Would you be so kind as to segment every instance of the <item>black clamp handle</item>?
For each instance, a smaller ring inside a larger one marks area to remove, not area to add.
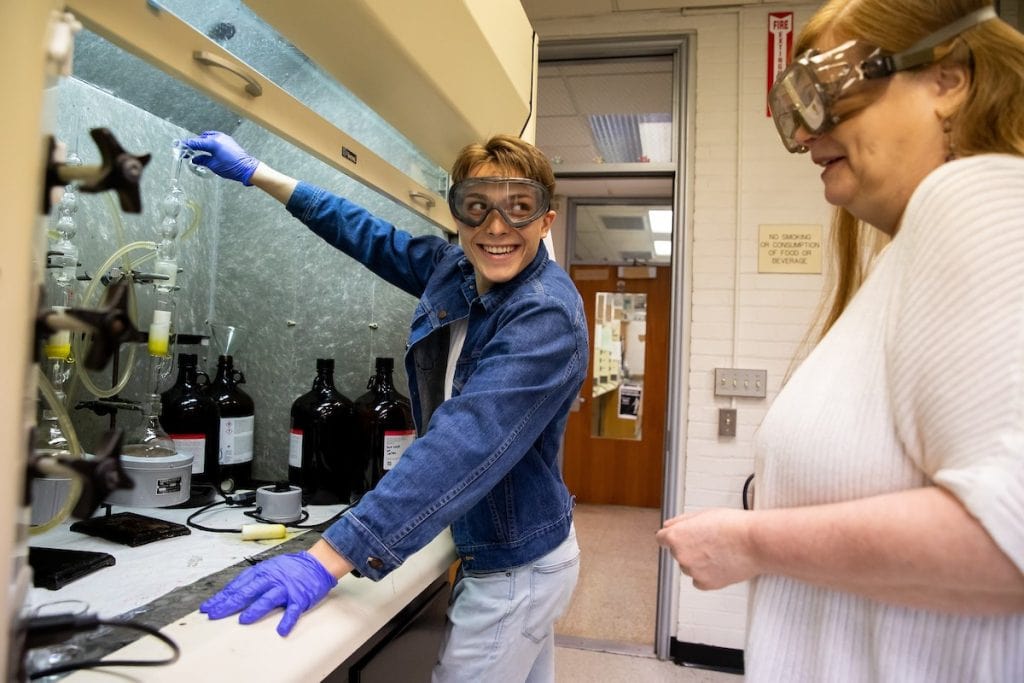
[[[109,286],[104,299],[103,308],[97,310],[70,308],[60,312],[45,310],[38,315],[36,323],[37,350],[43,340],[55,332],[66,330],[93,332],[93,340],[83,364],[90,370],[100,370],[105,367],[120,344],[135,340],[138,335],[138,331],[132,322],[127,311],[130,282],[125,280]]]
[[[122,210],[131,213],[141,213],[141,200],[139,185],[143,169],[151,158],[150,154],[136,156],[125,151],[111,131],[105,128],[95,128],[89,131],[101,154],[101,163],[97,166],[73,166],[53,160],[56,143],[51,137],[43,194],[43,212],[48,214],[51,208],[50,189],[76,182],[79,189],[84,192],[95,193],[111,189],[117,192]]]

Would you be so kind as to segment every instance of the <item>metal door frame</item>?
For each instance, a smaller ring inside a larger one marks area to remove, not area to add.
[[[689,349],[687,344],[691,326],[690,312],[692,300],[692,217],[695,102],[695,48],[694,32],[648,39],[557,41],[540,44],[540,61],[672,54],[674,63],[673,108],[675,127],[674,135],[673,194],[674,217],[672,274],[671,327],[669,339],[667,410],[663,480],[662,519],[668,519],[683,509],[684,489],[681,476],[685,469],[688,402]],[[660,548],[659,560],[654,654],[662,660],[670,659],[670,644],[678,607],[679,573],[669,552]],[[643,169],[634,169],[632,164],[596,165],[557,167],[558,177],[607,176],[641,174]],[[570,222],[567,226],[571,234],[573,226]],[[567,269],[572,263],[567,257]]]

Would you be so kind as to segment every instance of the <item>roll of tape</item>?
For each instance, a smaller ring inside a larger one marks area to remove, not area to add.
[[[298,521],[301,516],[301,487],[277,484],[258,488],[256,494],[256,505],[260,508],[259,517],[270,522],[289,523]]]

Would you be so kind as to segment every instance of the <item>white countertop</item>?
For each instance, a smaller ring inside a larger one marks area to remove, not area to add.
[[[249,683],[261,681],[276,683],[321,681],[450,567],[456,557],[450,534],[447,530],[379,583],[347,575],[321,604],[303,615],[287,639],[274,631],[282,613],[278,609],[256,624],[239,626],[236,616],[213,622],[204,614],[193,612],[160,629],[181,647],[181,657],[174,665],[158,667],[114,667],[77,672],[68,676],[71,681],[147,681],[218,680],[226,676]],[[285,541],[242,541],[239,535],[192,530],[192,534],[131,548],[69,531],[67,523],[30,539],[30,545],[104,551],[114,555],[117,563],[80,579],[59,590],[31,589],[29,607],[62,600],[80,600],[89,604],[89,611],[105,619],[129,612],[178,587],[184,586]],[[109,655],[107,659],[164,659],[171,653],[165,644],[148,635]],[[240,508],[227,508],[206,514],[197,521],[208,527],[233,527],[254,521],[242,515]],[[181,522],[195,510],[133,509],[139,514]],[[303,524],[313,524],[333,516],[341,506],[310,507],[310,519]]]
[[[71,519],[53,529],[29,538],[30,546],[104,552],[114,556],[116,563],[79,579],[56,591],[33,587],[27,597],[30,610],[54,601],[79,600],[88,604],[89,610],[103,619],[121,615],[166,593],[242,561],[306,531],[289,529],[287,538],[262,541],[242,541],[239,534],[215,533],[192,529],[190,535],[160,540],[134,548],[70,530]],[[242,513],[253,508],[219,506],[204,513],[194,521],[211,528],[235,529],[255,521]],[[184,524],[188,516],[198,509],[136,508],[112,506],[112,512],[130,511],[140,515]],[[313,525],[329,519],[340,511],[343,505],[328,506],[308,506],[304,508],[311,516],[302,524]]]

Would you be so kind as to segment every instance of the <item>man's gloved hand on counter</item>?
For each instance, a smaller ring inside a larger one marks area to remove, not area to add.
[[[282,636],[286,636],[292,629],[301,615],[320,601],[339,582],[317,559],[306,551],[298,553],[278,555],[245,570],[218,593],[201,604],[200,610],[212,619],[220,619],[241,611],[239,623],[246,624],[254,623],[278,607],[284,607],[284,614],[275,630]]]

